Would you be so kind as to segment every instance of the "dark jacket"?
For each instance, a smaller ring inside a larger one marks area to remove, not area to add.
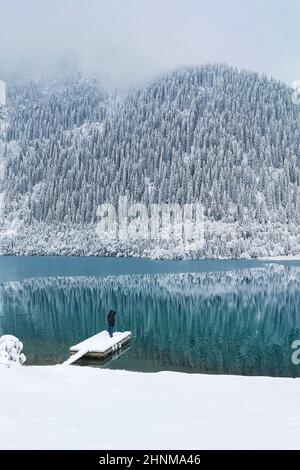
[[[109,326],[115,326],[115,316],[116,312],[112,311],[110,311],[107,316],[107,319]]]

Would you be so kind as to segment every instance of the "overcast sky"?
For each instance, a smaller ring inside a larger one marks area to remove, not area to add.
[[[14,67],[41,70],[50,69],[65,57],[78,61],[84,72],[98,73],[112,86],[135,84],[181,65],[220,62],[265,73],[288,83],[300,78],[300,0],[102,0],[0,0],[0,65],[4,63]]]

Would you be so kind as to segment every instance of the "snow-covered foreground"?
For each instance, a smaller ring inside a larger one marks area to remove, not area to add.
[[[46,367],[28,367],[0,368],[0,414],[1,418],[0,445],[1,449],[87,449],[130,449],[134,448],[157,449],[264,449],[299,448],[300,422],[300,380],[252,377],[197,375],[167,372],[150,374],[96,369],[87,367],[50,366]]]

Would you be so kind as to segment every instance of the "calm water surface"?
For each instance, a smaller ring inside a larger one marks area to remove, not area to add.
[[[171,370],[204,373],[286,376],[300,376],[300,367],[291,363],[291,343],[300,336],[300,262],[270,263],[254,261],[158,261],[119,258],[113,259],[50,257],[0,257],[0,334],[9,333],[16,335],[23,341],[28,364],[55,364],[67,359],[69,347],[105,328],[106,311],[110,308],[116,308],[118,329],[133,331],[131,347],[121,355],[108,363],[104,367],[143,371]],[[96,362],[84,361],[80,364],[100,366]]]

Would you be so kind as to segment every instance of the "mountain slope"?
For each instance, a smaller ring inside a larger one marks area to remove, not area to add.
[[[178,70],[121,100],[113,100],[104,94],[97,82],[77,80],[49,85],[8,83],[8,94],[10,127],[7,132],[7,141],[18,140],[20,152],[7,159],[3,184],[5,193],[4,210],[6,225],[18,220],[18,236],[2,241],[2,252],[26,252],[96,254],[133,254],[137,255],[231,257],[297,253],[300,242],[298,227],[300,220],[299,204],[300,108],[292,103],[290,88],[277,81],[220,64]],[[157,203],[180,203],[201,202],[205,211],[205,245],[203,250],[190,254],[188,246],[176,251],[176,244],[123,243],[117,242],[103,246],[94,234],[98,204],[116,201],[120,195],[127,194],[132,202]]]

